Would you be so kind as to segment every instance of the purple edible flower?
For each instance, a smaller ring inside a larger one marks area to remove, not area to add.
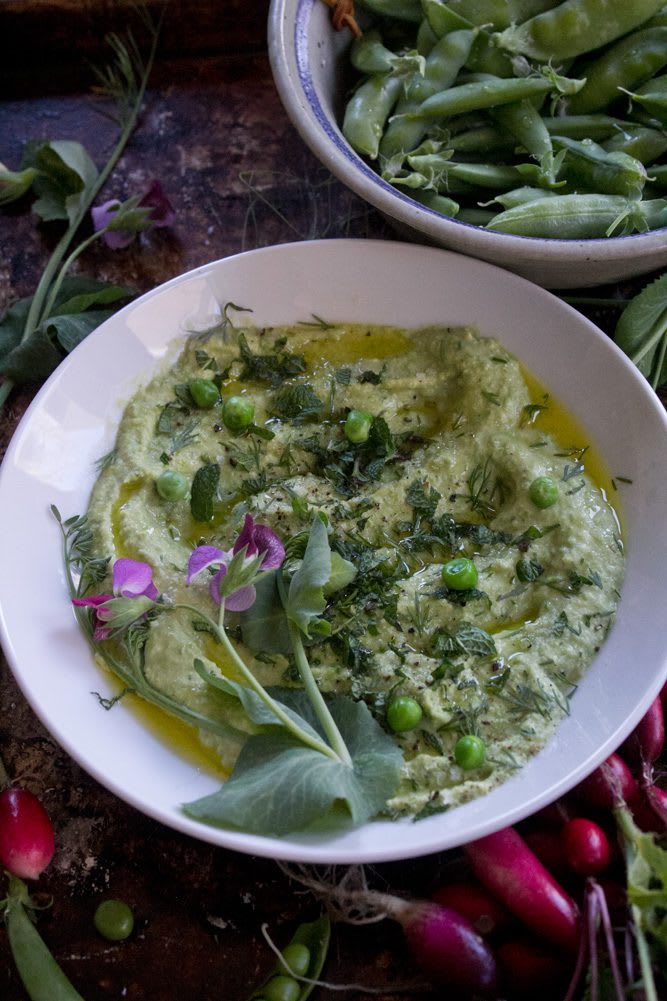
[[[197,575],[210,567],[218,567],[218,571],[210,582],[210,592],[216,604],[221,605],[221,582],[227,574],[228,567],[236,555],[245,552],[241,574],[249,561],[261,557],[255,572],[255,578],[257,573],[279,567],[285,558],[284,546],[276,534],[267,526],[255,523],[251,515],[247,514],[243,528],[230,551],[224,551],[212,546],[200,546],[192,552],[188,565],[187,581],[189,585]],[[244,583],[225,595],[225,608],[235,612],[245,611],[255,602],[256,590],[252,583]]]
[[[139,619],[149,611],[158,596],[158,591],[152,579],[152,569],[149,564],[128,558],[121,558],[115,561],[112,571],[113,595],[99,594],[80,599],[71,599],[74,606],[91,607],[94,611],[94,623],[93,640],[97,642],[108,639],[116,630],[126,627]]]
[[[175,212],[160,182],[155,178],[138,202],[134,202],[133,216],[137,229],[113,229],[105,231],[101,239],[112,249],[122,249],[131,243],[139,229],[154,227],[159,228],[171,226],[175,220]],[[93,225],[96,232],[106,229],[120,210],[126,208],[118,199],[112,199],[91,209]]]

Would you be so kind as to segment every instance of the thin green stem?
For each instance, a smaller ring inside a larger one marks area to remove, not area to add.
[[[220,607],[219,625],[195,607],[181,603],[172,607],[184,608],[196,614],[211,628],[219,642],[250,687],[285,727],[291,733],[304,744],[323,754],[338,761],[341,756],[323,741],[312,736],[298,726],[295,722],[284,710],[266,691],[241,658],[228,637],[222,621],[224,616],[224,598]]]
[[[641,915],[638,907],[632,906],[631,910],[634,923],[637,948],[640,968],[642,975],[642,986],[645,997],[645,1001],[659,1001],[657,990],[653,973],[653,962],[647,942],[640,925]]]
[[[306,692],[328,739],[338,758],[345,764],[352,766],[352,759],[341,734],[326,704],[313,675],[312,670],[306,656],[299,629],[294,623],[288,620],[289,631],[296,663],[301,678]]]
[[[0,413],[3,407],[14,386],[14,382],[11,379],[5,378],[0,386]]]
[[[74,249],[66,259],[51,286],[42,313],[44,320],[52,315],[53,308],[57,297],[63,282],[71,266],[78,257],[94,242],[103,236],[106,231],[106,226],[104,229],[94,232]]]

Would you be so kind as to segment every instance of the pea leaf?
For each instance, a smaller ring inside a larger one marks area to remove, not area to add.
[[[95,329],[114,314],[115,310],[89,310],[79,314],[60,315],[50,318],[45,325],[48,334],[53,341],[54,337],[67,354],[91,333]]]
[[[192,515],[195,520],[201,522],[210,521],[213,516],[214,504],[217,494],[220,472],[220,466],[216,463],[208,463],[198,469],[195,474],[192,481],[190,506]]]
[[[667,381],[667,272],[643,289],[630,303],[623,312],[617,324],[614,336],[615,342],[629,357],[655,388]]]
[[[199,658],[194,659],[194,668],[201,678],[209,684],[228,695],[240,701],[249,719],[258,726],[269,727],[284,727],[284,723],[276,716],[255,691],[248,687],[233,681],[221,675],[210,672]],[[281,695],[290,690],[276,688],[266,690],[278,704],[280,708],[302,728],[313,736],[318,736],[313,727],[289,706],[281,702]]]
[[[67,220],[71,223],[75,220],[83,202],[98,177],[97,168],[84,147],[80,143],[66,140],[59,140],[50,142],[36,142],[27,144],[22,168],[32,167],[39,172],[33,181],[33,189],[38,197],[33,206],[33,211],[44,221]]]
[[[284,732],[263,733],[248,739],[240,754],[231,777],[219,791],[183,806],[186,815],[212,825],[234,828],[258,834],[280,836],[314,829],[331,830],[344,826],[362,824],[382,810],[397,787],[402,761],[400,749],[372,717],[366,705],[343,696],[334,696],[328,704],[353,759],[350,766],[309,748]],[[312,711],[304,692],[289,692],[294,704],[305,718],[310,718]],[[311,719],[315,728],[319,730],[316,720]]]
[[[291,580],[285,610],[289,619],[294,622],[306,636],[310,636],[310,630],[323,611],[326,605],[323,589],[331,577],[331,552],[328,537],[327,528],[317,514],[314,519],[301,565]]]
[[[49,376],[62,360],[62,355],[49,336],[47,332],[40,328],[24,341],[16,345],[0,362],[0,371],[16,384],[40,380]]]
[[[0,205],[8,204],[19,199],[28,191],[37,175],[37,171],[33,168],[29,167],[19,172],[12,171],[0,165]]]
[[[7,308],[0,321],[0,361],[14,349],[20,343],[33,296],[29,296],[16,301]]]
[[[252,606],[240,615],[242,642],[254,653],[282,653],[287,654],[291,652],[291,645],[285,610],[279,595],[277,585],[277,576],[280,570],[272,570],[255,582],[256,598]]]

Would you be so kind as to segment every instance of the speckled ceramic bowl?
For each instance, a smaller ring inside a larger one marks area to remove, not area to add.
[[[306,143],[329,170],[359,196],[377,208],[407,238],[448,248],[503,266],[549,288],[571,288],[598,285],[646,273],[667,265],[667,229],[613,238],[577,241],[521,237],[493,232],[443,216],[419,204],[380,178],[352,149],[340,131],[348,63],[347,51],[351,38],[349,32],[336,32],[331,25],[330,8],[320,0],[272,0],[269,19],[269,50],[275,81],[286,110]]]

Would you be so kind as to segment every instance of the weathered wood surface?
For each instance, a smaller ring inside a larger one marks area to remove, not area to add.
[[[54,862],[39,882],[39,891],[54,901],[38,920],[42,934],[87,1001],[125,998],[134,1001],[243,1001],[273,961],[260,929],[265,922],[276,942],[285,943],[296,923],[313,915],[313,904],[288,883],[274,863],[221,850],[176,834],[124,804],[91,779],[52,741],[19,692],[3,656],[0,665],[0,752],[11,776],[41,796],[55,823],[58,849]],[[251,247],[297,239],[351,235],[392,237],[382,219],[336,183],[308,152],[287,119],[273,85],[265,47],[267,0],[175,0],[167,7],[161,48],[139,129],[107,188],[107,196],[127,197],[158,176],[175,205],[179,217],[172,231],[153,231],[122,252],[92,249],[81,262],[81,271],[146,290],[192,267]],[[121,27],[131,18],[129,0],[2,0],[0,7],[0,160],[16,168],[26,139],[43,137],[79,139],[100,164],[114,144],[114,128],[91,93],[87,59],[101,59],[103,32]],[[404,949],[399,928],[387,923],[359,929],[338,928],[325,976],[332,981],[386,987],[378,1001],[442,996],[413,988],[400,992],[396,988],[419,980]],[[20,206],[0,213],[0,308],[33,290],[55,236]],[[136,910],[137,930],[128,942],[112,946],[95,933],[91,916],[103,896],[122,897]],[[427,893],[451,859],[438,856],[377,868],[382,879],[401,892]],[[26,1001],[12,964],[4,932],[0,928],[0,999]],[[36,387],[15,391],[0,421],[1,455]],[[323,988],[316,997],[324,1001],[341,997],[361,1001],[362,991],[336,992]],[[16,511],[16,523],[0,529],[24,533],[29,551],[30,528]],[[38,584],[39,554],[30,554]]]

